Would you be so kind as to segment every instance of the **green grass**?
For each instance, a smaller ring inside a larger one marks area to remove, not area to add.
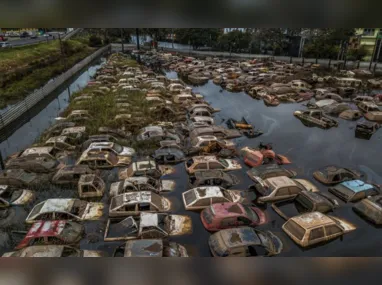
[[[19,101],[35,90],[41,87],[52,78],[58,76],[89,55],[95,50],[78,41],[71,40],[63,43],[65,57],[62,57],[59,42],[55,41],[30,46],[8,49],[0,51],[0,108],[3,108],[9,104]]]

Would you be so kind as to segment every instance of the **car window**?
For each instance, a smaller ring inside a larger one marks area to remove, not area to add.
[[[291,186],[290,188],[289,186],[289,190],[291,195],[295,195],[301,192],[301,189],[295,186]]]
[[[292,220],[289,220],[284,226],[286,230],[290,232],[291,234],[297,238],[297,239],[302,240],[305,234],[306,230]]]
[[[314,240],[319,239],[324,237],[324,231],[323,227],[319,227],[319,228],[312,229],[310,233],[309,240]]]
[[[268,255],[268,251],[263,247],[261,246],[249,246],[248,249],[249,256],[266,256]]]
[[[218,170],[224,169],[224,166],[217,162],[210,162],[209,165],[209,169]]]
[[[289,193],[288,188],[280,188],[282,189],[278,189],[275,196],[282,196],[289,195]]]
[[[238,225],[250,225],[252,223],[251,220],[247,219],[249,218],[243,217],[238,217],[237,219]]]
[[[360,192],[356,194],[355,194],[351,200],[354,201],[356,201],[362,199],[366,197],[366,193],[364,192]]]
[[[339,234],[343,233],[342,232],[342,230],[336,225],[325,226],[326,235],[329,236]]]
[[[205,163],[201,163],[197,164],[194,168],[195,169],[207,169],[207,164]]]
[[[92,187],[89,185],[83,185],[82,188],[81,187],[83,193],[95,192],[93,188],[94,187]]]
[[[212,203],[219,203],[230,202],[227,198],[223,197],[213,197],[212,199]]]
[[[210,198],[203,198],[205,199],[201,199],[197,201],[194,205],[195,206],[209,206],[210,204]]]

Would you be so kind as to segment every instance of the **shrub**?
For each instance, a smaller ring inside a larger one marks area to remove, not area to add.
[[[92,47],[97,47],[102,46],[102,41],[100,37],[95,35],[91,35],[89,38],[89,46]]]

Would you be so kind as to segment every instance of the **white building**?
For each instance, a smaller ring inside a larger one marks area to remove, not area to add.
[[[245,28],[224,28],[224,32],[225,34],[230,32],[236,30],[243,32],[245,32]]]

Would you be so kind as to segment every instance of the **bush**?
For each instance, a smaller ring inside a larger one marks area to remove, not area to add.
[[[97,47],[102,46],[102,41],[100,37],[95,35],[91,35],[89,38],[89,46],[92,47]]]
[[[349,49],[347,57],[350,60],[362,60],[367,54],[367,50],[365,46],[363,45],[356,49]]]

